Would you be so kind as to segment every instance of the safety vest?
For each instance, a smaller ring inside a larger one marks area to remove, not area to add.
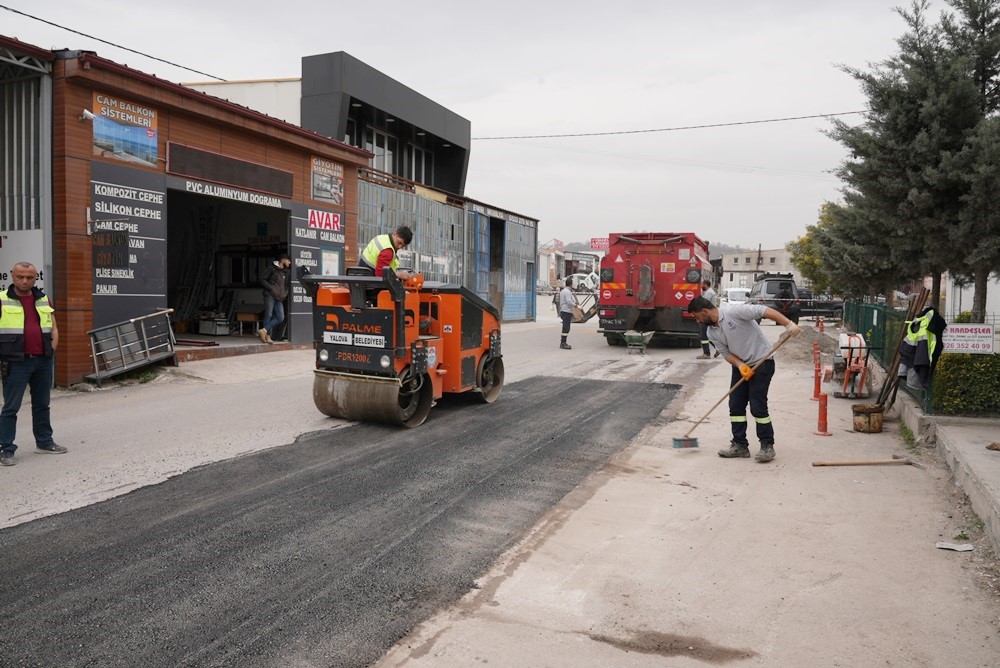
[[[24,311],[21,301],[15,296],[10,295],[15,290],[12,285],[9,290],[0,293],[0,358],[7,359],[22,359],[24,352],[24,330],[25,318]],[[36,289],[32,289],[35,296],[35,308],[39,316],[45,354],[50,356],[52,352],[51,344],[52,316],[54,309],[50,306],[48,297]]]
[[[382,251],[388,248],[393,251],[393,258],[389,266],[395,272],[399,264],[391,234],[381,234],[372,239],[365,248],[362,254],[362,259],[374,270],[377,266],[378,257]]]
[[[934,310],[928,310],[923,316],[916,318],[908,324],[906,331],[906,339],[909,344],[915,347],[918,346],[921,341],[925,341],[927,346],[928,359],[933,360],[937,341],[937,336],[933,332],[929,331],[929,326],[935,314]]]

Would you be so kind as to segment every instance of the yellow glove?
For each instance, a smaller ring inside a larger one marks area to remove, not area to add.
[[[753,369],[748,365],[744,363],[740,365],[739,370],[742,376],[745,381],[749,381],[752,377],[754,373]]]

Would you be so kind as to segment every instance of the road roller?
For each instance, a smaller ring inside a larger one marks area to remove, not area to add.
[[[421,273],[412,274],[403,282],[388,268],[380,278],[364,267],[349,268],[344,276],[314,275],[305,267],[296,268],[297,279],[311,297],[313,305],[314,344],[316,351],[313,396],[316,407],[327,416],[413,427],[424,423],[434,403],[445,394],[475,393],[482,402],[493,403],[500,395],[504,382],[499,311],[489,303],[462,285],[425,281]]]

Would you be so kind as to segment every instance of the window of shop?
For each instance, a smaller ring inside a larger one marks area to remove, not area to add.
[[[365,149],[373,153],[374,157],[369,161],[369,165],[375,169],[390,173],[395,173],[397,148],[397,138],[368,126],[366,132]]]
[[[416,182],[432,186],[433,180],[434,157],[431,151],[411,145],[411,179]]]

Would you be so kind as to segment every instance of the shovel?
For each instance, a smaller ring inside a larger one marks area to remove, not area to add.
[[[746,379],[741,377],[729,390],[726,394],[721,397],[691,428],[683,437],[673,439],[673,448],[687,448],[698,447],[698,443],[697,438],[691,438],[690,435],[716,408],[738,388]],[[765,357],[758,361],[750,370],[754,371],[777,351],[791,336],[786,336],[775,343]]]

